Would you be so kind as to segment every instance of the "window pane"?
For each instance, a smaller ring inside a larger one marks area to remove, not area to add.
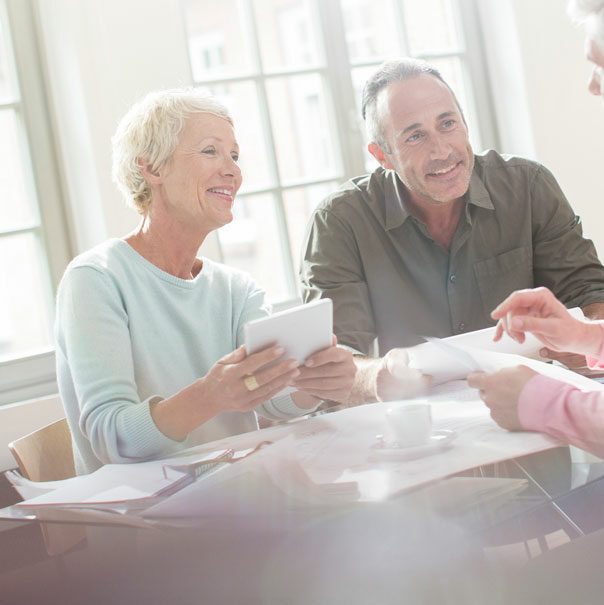
[[[368,143],[365,122],[362,118],[361,110],[362,96],[362,92],[366,81],[373,73],[377,69],[377,64],[376,66],[356,68],[351,71],[355,95],[355,99],[358,118],[360,122],[360,127],[363,137],[364,144],[363,148],[365,169],[369,172],[373,171],[379,165],[377,161],[369,152],[367,148]]]
[[[28,159],[22,151],[23,146],[16,114],[13,110],[0,110],[0,232],[17,228],[28,227],[38,223],[38,216],[32,193],[28,191],[26,175],[24,173],[24,167]]]
[[[480,133],[474,107],[470,102],[471,96],[467,87],[462,62],[459,58],[454,57],[432,60],[431,63],[438,69],[445,80],[454,91],[464,113],[469,130],[470,141],[475,151],[479,151],[482,149]]]
[[[275,185],[270,166],[267,141],[263,131],[256,85],[252,82],[237,83],[214,85],[200,88],[217,98],[228,107],[233,116],[235,124],[235,133],[240,149],[240,164],[243,175],[242,193],[249,189],[267,188]]]
[[[335,175],[336,165],[331,133],[330,122],[327,118],[326,100],[322,81],[318,74],[309,74],[300,76],[270,79],[267,83],[267,92],[281,179],[284,183],[304,179],[316,179]]]
[[[291,252],[294,263],[294,269],[297,271],[302,252],[303,241],[310,216],[317,205],[331,193],[337,189],[338,183],[334,181],[333,182],[291,189],[284,191],[283,196],[291,248]]]
[[[0,290],[3,294],[0,298],[0,356],[9,356],[20,355],[51,344],[51,312],[48,306],[48,301],[52,300],[49,290],[47,279],[48,270],[44,263],[41,247],[36,236],[31,233],[0,237]]]
[[[4,2],[0,7],[0,102],[4,102],[17,101],[18,95],[16,81],[12,60],[12,53],[9,36],[6,25],[6,16]]]
[[[290,297],[287,287],[285,262],[289,254],[280,241],[274,196],[270,194],[238,196],[233,207],[234,221],[218,230],[218,235],[225,263],[248,272],[255,278],[266,291],[271,301],[284,300]]]
[[[240,7],[242,3],[237,0],[185,0],[185,19],[187,28],[189,51],[194,81],[217,79],[221,77],[255,71],[255,67],[252,63],[252,54],[246,27],[243,20],[244,14]]]
[[[308,0],[255,0],[254,5],[262,63],[264,71],[298,68],[318,65],[321,61],[321,47],[318,33],[317,21]]]
[[[341,0],[341,4],[347,45],[351,63],[376,59],[381,60],[390,56],[399,56],[402,52],[401,42],[397,26],[398,20],[394,10],[392,0]]]
[[[441,50],[451,50],[459,47],[459,43],[451,0],[407,0],[403,2],[406,31],[408,39],[409,50],[412,55]]]

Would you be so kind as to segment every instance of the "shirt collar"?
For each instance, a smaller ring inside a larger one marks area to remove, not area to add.
[[[378,199],[382,193],[385,203],[384,214],[384,225],[386,230],[394,229],[403,224],[410,215],[404,206],[407,198],[407,190],[396,172],[392,170],[384,170],[380,168],[372,176],[378,176],[379,171],[383,174],[383,179],[373,178],[369,182],[368,192],[373,199]],[[493,211],[494,207],[489,193],[478,175],[475,167],[472,173],[468,190],[465,195],[466,203],[466,215],[469,215],[468,205],[470,204]],[[383,191],[378,191],[378,180],[382,180]]]

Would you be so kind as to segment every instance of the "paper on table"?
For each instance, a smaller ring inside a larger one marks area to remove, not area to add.
[[[372,456],[377,434],[383,433],[386,425],[385,407],[382,403],[365,405],[310,419],[302,425],[291,425],[289,436],[252,458],[218,472],[208,478],[187,487],[143,512],[144,517],[170,523],[170,519],[208,519],[216,517],[247,516],[261,519],[285,512],[308,512],[335,505],[355,506],[385,500],[397,494],[467,469],[559,446],[555,439],[539,433],[512,433],[498,427],[490,417],[488,408],[478,399],[477,391],[458,381],[438,388],[433,396],[421,399],[431,403],[435,430],[447,429],[456,431],[457,435],[450,448],[432,455],[412,460],[375,460]]]
[[[478,361],[481,370],[489,372],[497,371],[507,367],[514,367],[520,365],[525,365],[544,375],[551,377],[588,391],[604,390],[604,385],[587,377],[567,369],[559,364],[546,363],[535,359],[524,357],[520,355],[488,351],[471,347],[459,346],[459,349],[470,354],[474,359]],[[458,348],[450,342],[448,344],[451,349]]]
[[[192,460],[190,456],[181,456],[169,459],[132,464],[108,464],[89,474],[65,480],[60,488],[27,500],[16,505],[22,508],[33,508],[43,506],[67,507],[75,505],[97,507],[104,504],[111,505],[122,503],[138,504],[146,499],[158,497],[179,489],[194,479],[187,471],[172,470],[167,477],[162,468],[167,464],[182,465],[188,463],[199,464],[200,460],[208,460],[221,459],[228,450],[220,450],[205,454],[201,459],[198,453]]]
[[[181,518],[205,518],[238,516],[271,517],[274,510],[300,511],[310,508],[324,508],[357,501],[359,494],[356,482],[348,482],[317,484],[311,480],[298,459],[301,442],[291,434],[255,456],[241,461],[188,486],[144,511],[142,516],[150,519]]]
[[[417,345],[409,349],[409,367],[420,370],[425,374],[433,376],[433,384],[437,385],[453,380],[463,379],[472,371],[466,361],[469,352],[473,361],[478,363],[480,369],[487,371],[492,370],[486,363],[485,352],[491,352],[497,354],[510,354],[521,355],[524,363],[524,357],[538,357],[538,352],[544,346],[532,335],[527,333],[525,343],[517,343],[505,333],[500,340],[494,343],[495,327],[484,329],[441,339],[427,337],[428,342]],[[583,313],[578,307],[568,310],[574,317],[583,318]],[[457,356],[451,353],[452,348],[465,351]],[[505,367],[519,364],[510,362],[498,367]],[[495,363],[494,370],[499,364]],[[440,346],[434,341],[439,341]]]
[[[32,481],[22,476],[18,471],[8,470],[4,474],[15,490],[20,494],[23,499],[33,498],[68,485],[71,479],[66,479],[54,481]]]

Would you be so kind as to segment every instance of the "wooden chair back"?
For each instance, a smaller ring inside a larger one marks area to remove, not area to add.
[[[75,470],[72,445],[71,434],[66,418],[57,421],[39,429],[8,444],[9,449],[17,462],[20,473],[26,478],[35,481],[48,481],[64,479],[75,476]]]
[[[18,465],[19,472],[26,478],[32,481],[51,481],[69,478],[75,476],[75,470],[71,434],[67,421],[63,418],[11,442],[8,446]],[[86,537],[86,532],[84,527],[73,525],[49,523],[40,524],[47,553],[52,556],[64,553],[82,542]]]

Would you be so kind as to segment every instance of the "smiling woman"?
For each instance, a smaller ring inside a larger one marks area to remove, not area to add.
[[[233,220],[232,208],[243,177],[237,163],[239,151],[230,115],[222,105],[192,89],[153,92],[127,112],[113,137],[114,179],[130,204],[142,215],[138,228],[121,239],[112,239],[77,257],[66,270],[57,297],[57,371],[60,391],[75,443],[76,470],[80,473],[92,471],[103,463],[136,461],[160,456],[188,446],[256,428],[255,410],[272,419],[286,419],[307,413],[323,399],[346,400],[355,374],[351,353],[334,345],[312,356],[312,368],[299,367],[295,360],[282,359],[284,350],[276,345],[248,356],[242,344],[244,323],[270,314],[263,291],[245,274],[196,255],[207,234]],[[289,383],[299,386],[291,395],[273,397]]]

